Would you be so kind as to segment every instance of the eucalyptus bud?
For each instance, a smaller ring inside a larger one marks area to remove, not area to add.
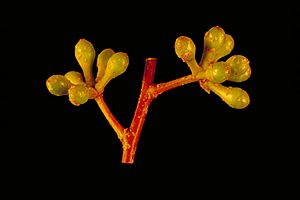
[[[251,73],[251,69],[249,64],[249,60],[245,57],[241,55],[235,55],[226,60],[226,63],[230,66],[231,72],[230,76],[228,80],[236,82],[241,82],[246,80],[250,77]]]
[[[93,68],[93,63],[96,55],[95,50],[93,46],[90,42],[85,39],[80,39],[76,45],[75,46],[75,56],[79,64],[83,71],[83,73],[86,83],[90,86],[94,85],[94,80],[92,66]]]
[[[195,60],[195,55],[196,47],[194,43],[191,38],[185,36],[181,36],[177,38],[175,42],[175,51],[178,57],[182,59],[183,61],[187,63],[193,61],[191,60]]]
[[[73,105],[78,106],[87,102],[90,97],[90,91],[88,87],[84,84],[80,84],[82,85],[75,85],[71,87],[68,91],[69,95],[69,100]]]
[[[84,84],[82,74],[76,71],[70,71],[68,72],[64,75],[73,85],[75,85]]]
[[[225,56],[229,54],[230,54],[234,47],[234,40],[231,35],[226,34],[225,37],[225,38],[222,45],[217,49],[216,50],[215,61],[216,61]]]
[[[98,69],[96,78],[96,82],[98,82],[103,76],[105,72],[107,65],[107,63],[110,57],[114,54],[116,53],[110,48],[108,48],[103,50],[99,53],[99,54],[97,58],[97,67]]]
[[[124,73],[126,70],[129,64],[129,58],[127,54],[122,52],[119,52],[114,54],[108,59],[106,69],[102,78],[98,83],[97,81],[96,87],[97,91],[101,93],[104,89],[107,84],[113,79],[118,76]]]
[[[67,79],[65,76],[61,75],[51,75],[46,81],[46,86],[49,92],[54,95],[57,96],[61,96],[66,95],[68,94],[68,90],[72,85]]]
[[[244,90],[240,88],[236,87],[227,87],[220,84],[209,82],[206,83],[210,90],[212,91],[220,97],[221,97],[222,100],[231,107],[234,108],[238,109],[242,109],[248,106],[250,102],[250,99],[248,93]]]
[[[178,57],[182,59],[183,62],[187,63],[188,66],[194,75],[198,74],[202,69],[198,64],[195,58],[196,48],[195,44],[194,43],[191,38],[185,36],[181,36],[177,38],[175,42],[175,51]]]
[[[230,69],[227,63],[223,62],[218,62],[213,64],[205,71],[206,77],[207,79],[215,83],[221,83],[225,81],[229,78],[230,74]]]
[[[205,33],[204,38],[204,45],[209,48],[212,49],[214,49],[213,48],[217,50],[218,48],[222,46],[226,36],[224,31],[221,27],[217,26],[214,26]]]

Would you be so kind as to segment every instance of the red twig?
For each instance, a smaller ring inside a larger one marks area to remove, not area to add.
[[[144,74],[143,75],[141,90],[136,109],[131,123],[129,128],[123,128],[111,112],[107,106],[104,100],[102,95],[97,96],[95,99],[99,106],[101,110],[115,131],[123,146],[122,163],[133,164],[137,147],[137,146],[145,119],[151,102],[159,95],[167,91],[186,84],[198,81],[204,77],[204,73],[200,73],[197,75],[188,75],[168,82],[157,84],[153,83],[156,68],[157,58],[147,58],[145,62]]]
[[[155,73],[157,59],[153,58],[147,58],[146,60],[143,77],[141,91],[135,112],[133,119],[128,131],[125,132],[126,143],[127,144],[123,145],[123,150],[122,163],[133,163],[138,141],[140,136],[141,131],[148,111],[148,108],[153,98],[148,92],[148,88],[152,85]]]

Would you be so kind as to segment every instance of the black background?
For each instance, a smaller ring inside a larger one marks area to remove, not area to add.
[[[19,5],[17,9],[10,7],[5,11],[2,40],[5,54],[2,79],[1,106],[4,111],[2,123],[3,146],[9,168],[8,174],[12,183],[22,186],[28,185],[46,193],[50,191],[55,192],[67,187],[82,187],[89,185],[91,190],[98,188],[103,184],[110,185],[106,178],[113,180],[117,177],[125,177],[119,182],[113,182],[121,185],[130,179],[142,184],[151,181],[162,191],[168,191],[163,185],[179,188],[186,185],[205,188],[213,191],[217,185],[249,192],[263,191],[271,185],[276,186],[290,174],[294,161],[291,156],[297,148],[293,142],[298,131],[294,127],[298,117],[299,88],[297,84],[299,68],[296,63],[299,40],[295,32],[297,27],[293,5],[263,5],[251,3],[207,3],[198,5],[188,1],[179,3],[171,3],[166,6],[154,3],[137,4],[121,3],[81,3],[66,7],[59,5]],[[216,25],[220,26],[235,39],[235,48],[229,56],[236,54],[244,55],[249,59],[252,72],[250,79],[239,84],[229,83],[225,84],[243,88],[250,94],[251,104],[241,111],[230,108],[215,95],[206,93],[196,84],[189,84],[164,93],[152,102],[139,141],[134,164],[128,165],[121,163],[122,149],[120,142],[94,101],[90,101],[78,107],[73,106],[66,97],[55,97],[48,92],[45,83],[46,79],[53,74],[64,74],[71,70],[81,71],[74,55],[74,47],[80,38],[84,38],[92,42],[98,54],[104,47],[128,53],[130,60],[128,70],[121,76],[110,82],[104,93],[105,100],[117,118],[125,127],[129,126],[134,113],[140,90],[145,58],[150,57],[158,58],[155,83],[165,82],[189,74],[189,69],[176,55],[174,49],[175,39],[182,35],[192,38],[197,48],[197,60],[201,58],[204,32]]]

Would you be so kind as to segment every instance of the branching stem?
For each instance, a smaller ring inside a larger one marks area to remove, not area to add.
[[[118,121],[111,112],[105,102],[102,94],[98,95],[95,99],[98,105],[106,118],[116,133],[121,142],[123,147],[122,159],[121,163],[133,164],[138,142],[140,137],[140,136],[151,101],[164,92],[189,83],[196,82],[205,77],[204,73],[200,72],[196,75],[188,75],[168,82],[156,84],[153,83],[155,72],[157,60],[156,58],[147,58],[145,62],[144,74],[143,75],[141,91],[133,118],[129,128],[124,128]]]

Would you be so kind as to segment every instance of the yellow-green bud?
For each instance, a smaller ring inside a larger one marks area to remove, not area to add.
[[[124,73],[126,70],[129,64],[129,58],[127,54],[122,52],[119,52],[114,54],[108,59],[107,66],[107,67],[105,71],[105,75],[109,76],[112,78],[114,78]]]
[[[232,37],[233,36],[231,36],[227,34],[226,33],[225,38],[222,45],[216,50],[216,54],[215,59],[216,61],[223,57],[227,55],[233,50],[234,46],[234,41]]]
[[[49,92],[54,95],[57,96],[61,96],[66,95],[68,94],[68,90],[71,86],[72,84],[68,81],[66,77],[62,75],[51,75],[46,81],[46,86]]]
[[[82,85],[75,85],[71,87],[68,91],[69,95],[69,100],[73,105],[78,106],[87,102],[90,97],[90,91],[88,87],[84,84],[80,84]]]
[[[82,74],[76,71],[70,71],[68,72],[64,75],[73,85],[75,85],[84,84]]]
[[[218,61],[221,58],[229,54],[232,50],[234,46],[234,41],[231,35],[225,34],[225,32],[221,27],[217,26],[210,28],[205,34],[204,37],[204,48],[201,59],[200,64],[206,70],[209,66],[211,64]]]
[[[226,60],[226,63],[230,66],[231,72],[230,76],[228,80],[236,82],[241,82],[246,80],[250,77],[251,73],[251,69],[249,64],[249,60],[245,57],[241,55],[235,55]]]
[[[93,71],[92,69],[94,60],[96,55],[95,50],[93,46],[90,42],[85,39],[80,39],[76,45],[75,46],[75,56],[77,60],[83,71],[84,76],[85,80],[88,85],[93,85],[94,83]]]
[[[194,43],[191,38],[185,36],[181,36],[177,38],[175,42],[175,51],[178,57],[182,59],[183,61],[187,63],[193,61],[191,60],[195,60],[195,55],[196,47]]]
[[[99,53],[99,54],[97,58],[97,65],[98,69],[96,78],[96,82],[98,82],[103,76],[104,75],[107,64],[108,61],[110,57],[114,54],[116,53],[110,48],[108,48],[103,50]]]
[[[234,108],[238,109],[242,109],[248,106],[250,102],[250,99],[248,93],[244,90],[240,88],[236,87],[226,87],[220,84],[209,82],[206,83],[206,84],[209,88],[212,91],[220,97],[221,97],[221,99],[231,107]]]
[[[214,48],[217,50],[218,48],[222,46],[225,39],[225,34],[224,30],[220,27],[218,26],[214,26],[205,33],[204,38],[204,45],[209,48],[211,49]]]
[[[206,78],[211,81],[215,83],[221,83],[225,81],[229,78],[230,74],[230,69],[228,65],[224,62],[223,61],[212,64],[208,69],[207,69],[205,73],[206,73]]]
[[[96,86],[95,86],[98,92],[102,93],[104,89],[105,86],[114,78],[124,73],[126,70],[129,64],[129,58],[127,54],[122,52],[118,52],[114,54],[108,59],[106,69],[102,78],[99,82],[97,82]]]

